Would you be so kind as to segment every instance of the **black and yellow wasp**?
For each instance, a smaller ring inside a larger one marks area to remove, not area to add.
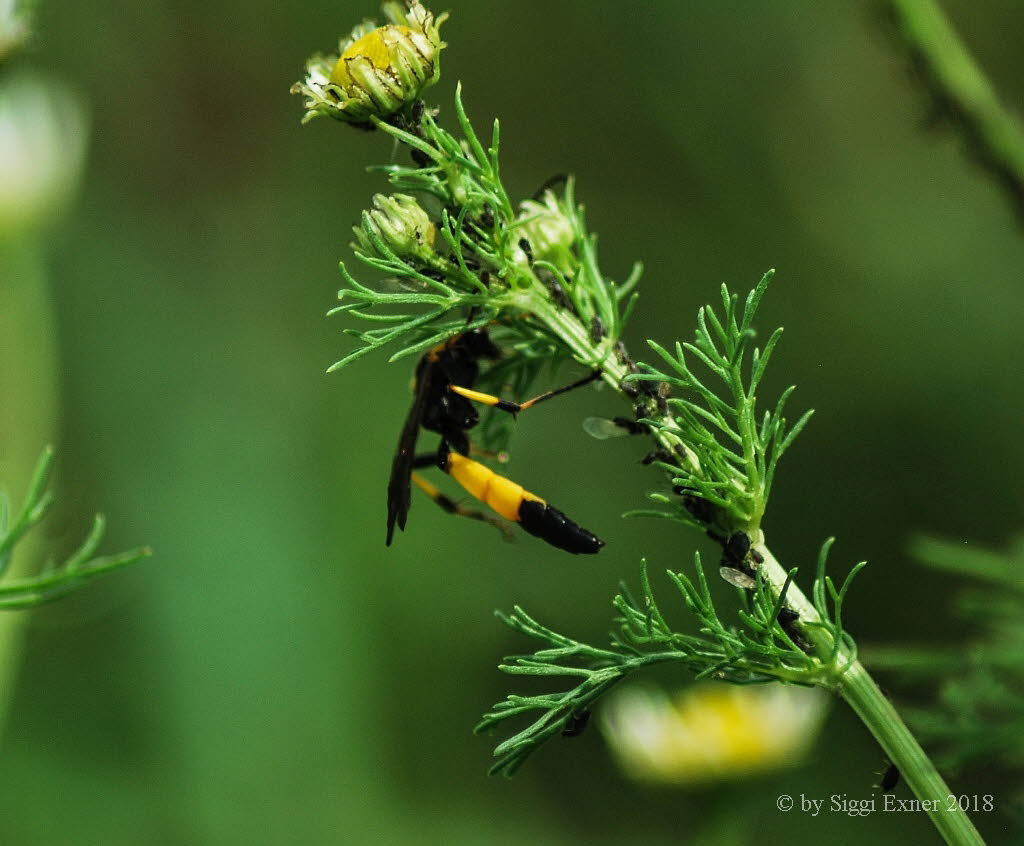
[[[471,495],[489,506],[502,517],[520,524],[525,531],[559,548],[575,554],[592,554],[599,551],[605,543],[540,498],[470,457],[471,445],[467,432],[479,422],[479,414],[472,403],[477,402],[503,410],[514,415],[542,401],[598,379],[598,371],[576,382],[521,403],[516,403],[473,390],[482,359],[497,360],[502,354],[483,328],[460,333],[432,348],[420,359],[415,372],[413,404],[404,425],[394,459],[388,489],[387,545],[391,545],[396,525],[404,531],[411,502],[411,484],[414,483],[446,511],[501,525],[483,513],[462,508],[413,470],[435,465],[451,476]],[[438,452],[416,455],[416,442],[421,428],[441,434]]]

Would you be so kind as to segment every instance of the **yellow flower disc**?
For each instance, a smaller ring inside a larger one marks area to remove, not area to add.
[[[341,55],[330,76],[330,82],[347,89],[355,83],[348,71],[348,62],[358,57],[364,58],[370,61],[376,70],[386,70],[391,66],[392,58],[391,49],[400,36],[408,37],[415,31],[407,26],[390,25],[378,28],[363,36],[349,46]]]

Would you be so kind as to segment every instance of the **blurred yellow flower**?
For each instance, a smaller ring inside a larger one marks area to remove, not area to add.
[[[700,683],[672,697],[662,691],[644,687],[624,688],[609,698],[602,713],[602,731],[623,769],[636,780],[683,784],[738,778],[754,773],[795,765],[802,759],[816,737],[827,709],[828,696],[818,689],[775,684],[740,686],[723,683]]]

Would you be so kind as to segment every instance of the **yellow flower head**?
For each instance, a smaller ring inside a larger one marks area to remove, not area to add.
[[[672,699],[659,690],[636,687],[622,690],[608,702],[602,721],[603,732],[624,770],[635,779],[680,784],[721,780],[789,766],[799,762],[816,737],[827,707],[827,698],[820,690],[777,684],[758,686],[737,686],[718,682],[694,685]]]
[[[306,111],[303,122],[324,115],[357,124],[370,124],[372,117],[387,117],[413,103],[424,89],[438,80],[440,75],[439,55],[445,44],[440,40],[439,29],[448,13],[436,18],[416,0],[409,0],[408,6],[390,0],[382,5],[382,11],[388,23],[380,27],[372,20],[365,20],[340,42],[337,53],[313,56],[307,62],[305,79],[293,85],[291,92],[304,95]]]

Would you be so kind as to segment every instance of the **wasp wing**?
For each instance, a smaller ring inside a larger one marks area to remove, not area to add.
[[[396,522],[400,530],[404,531],[411,500],[411,478],[415,455],[415,449],[426,399],[431,379],[430,369],[433,363],[427,362],[417,375],[415,397],[401,433],[396,453],[393,460],[388,488],[387,501],[388,511],[386,545],[391,546]]]

